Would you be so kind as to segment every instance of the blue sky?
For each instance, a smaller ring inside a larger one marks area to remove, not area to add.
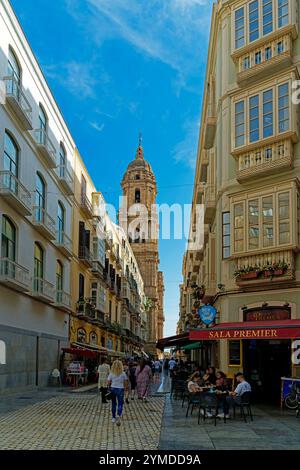
[[[54,0],[10,0],[34,52],[38,59],[96,186],[104,195],[107,202],[117,204],[121,193],[120,182],[128,164],[135,156],[139,131],[142,131],[145,157],[151,164],[156,176],[158,187],[158,203],[187,204],[191,202],[207,50],[212,0]],[[161,240],[160,245],[160,267],[165,273],[165,335],[175,334],[177,320],[182,259],[185,247],[184,240]]]

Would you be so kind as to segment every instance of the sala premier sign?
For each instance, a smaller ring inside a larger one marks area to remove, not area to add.
[[[220,340],[225,339],[229,340],[234,339],[295,339],[300,338],[300,327],[291,329],[289,328],[267,328],[231,329],[212,329],[192,330],[190,333],[190,340]]]

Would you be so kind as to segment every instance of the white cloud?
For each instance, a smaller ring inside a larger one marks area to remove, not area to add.
[[[133,46],[141,53],[153,59],[161,61],[177,71],[180,78],[178,82],[182,88],[188,86],[188,77],[199,73],[200,64],[207,58],[202,56],[203,45],[208,39],[211,9],[213,0],[71,0],[65,0],[69,12],[77,21],[79,26],[83,28],[88,38],[94,40],[100,48],[104,41],[115,38],[121,38]]]
[[[95,129],[97,131],[101,133],[103,130],[105,126],[104,123],[98,124],[100,123],[95,122],[91,122],[89,123],[91,127]]]

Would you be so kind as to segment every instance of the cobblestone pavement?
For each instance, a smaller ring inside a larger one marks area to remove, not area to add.
[[[166,400],[159,449],[164,450],[300,450],[300,418],[296,418],[294,411],[286,410],[281,410],[277,407],[270,407],[262,405],[253,407],[254,421],[245,423],[237,414],[236,420],[230,419],[225,423],[219,419],[215,427],[213,419],[207,419],[206,423],[197,424],[197,409],[192,416],[185,417],[186,407],[182,408],[180,400],[171,400],[168,396]]]
[[[99,395],[94,394],[74,395],[64,393],[41,402],[38,398],[36,403],[23,406],[17,410],[15,405],[12,411],[2,410],[3,414],[0,414],[0,449],[37,450],[41,449],[50,450],[153,450],[158,449],[165,397],[151,397],[147,404],[136,400],[125,406],[122,425],[118,427],[111,422],[111,404],[102,405]]]

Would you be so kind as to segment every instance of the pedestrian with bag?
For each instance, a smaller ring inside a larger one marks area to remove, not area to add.
[[[123,409],[124,399],[124,395],[128,390],[128,378],[124,371],[122,362],[119,360],[115,360],[112,365],[110,373],[108,377],[108,385],[110,389],[111,394],[112,406],[112,422],[117,424],[119,426],[121,425],[121,421]]]
[[[107,357],[102,357],[101,360],[101,365],[99,365],[98,370],[98,388],[101,393],[102,398],[102,402],[103,404],[107,403],[106,397],[107,391],[107,381],[110,371],[110,367],[107,361]]]

